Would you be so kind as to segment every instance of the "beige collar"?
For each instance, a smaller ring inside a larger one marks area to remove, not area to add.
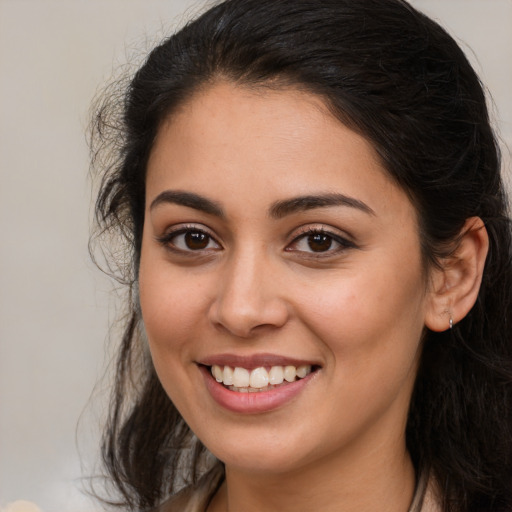
[[[222,482],[224,477],[224,472],[223,467],[219,464],[201,478],[197,485],[185,488],[162,505],[152,512],[204,512],[212,498]],[[427,474],[420,475],[414,498],[408,512],[442,512],[437,490],[433,480],[429,478]]]
[[[428,473],[424,472],[419,478],[415,494],[409,512],[442,512],[438,490],[433,479],[429,477]]]

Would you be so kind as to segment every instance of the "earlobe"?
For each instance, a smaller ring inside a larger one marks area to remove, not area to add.
[[[487,231],[483,222],[479,217],[472,217],[467,220],[462,230],[456,250],[451,255],[440,262],[441,268],[433,270],[428,300],[425,322],[426,327],[433,331],[440,332],[446,330],[463,319],[475,304],[479,291],[489,244]]]

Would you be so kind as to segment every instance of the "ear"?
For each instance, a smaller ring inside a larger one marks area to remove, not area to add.
[[[440,332],[450,328],[450,320],[455,324],[464,318],[476,302],[482,279],[483,271],[488,250],[488,235],[483,221],[478,217],[472,217],[467,220],[461,232],[458,245],[454,253],[440,262],[441,268],[432,270],[425,322],[425,324],[430,330]]]

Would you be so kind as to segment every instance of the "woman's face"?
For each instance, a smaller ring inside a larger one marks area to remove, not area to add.
[[[160,128],[148,165],[145,219],[140,269],[140,302],[154,365],[165,390],[196,435],[226,465],[247,471],[284,472],[328,461],[342,461],[359,454],[403,449],[406,417],[420,353],[420,342],[429,300],[421,259],[416,213],[406,194],[389,179],[369,142],[332,117],[317,96],[292,90],[250,89],[221,82],[197,94]]]

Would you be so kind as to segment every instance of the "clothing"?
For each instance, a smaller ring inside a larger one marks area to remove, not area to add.
[[[185,488],[153,512],[205,512],[208,505],[213,496],[223,481],[224,476],[223,467],[217,466],[200,480],[197,486]],[[419,477],[415,494],[409,512],[441,512],[439,501],[436,496],[435,487],[426,474]]]
[[[218,465],[202,477],[196,486],[187,487],[171,498],[153,512],[205,512],[207,507],[213,496],[223,481],[224,475],[224,471],[222,466]]]
[[[415,493],[409,512],[441,512],[441,506],[434,480],[429,478],[427,473],[423,473],[419,478]]]

